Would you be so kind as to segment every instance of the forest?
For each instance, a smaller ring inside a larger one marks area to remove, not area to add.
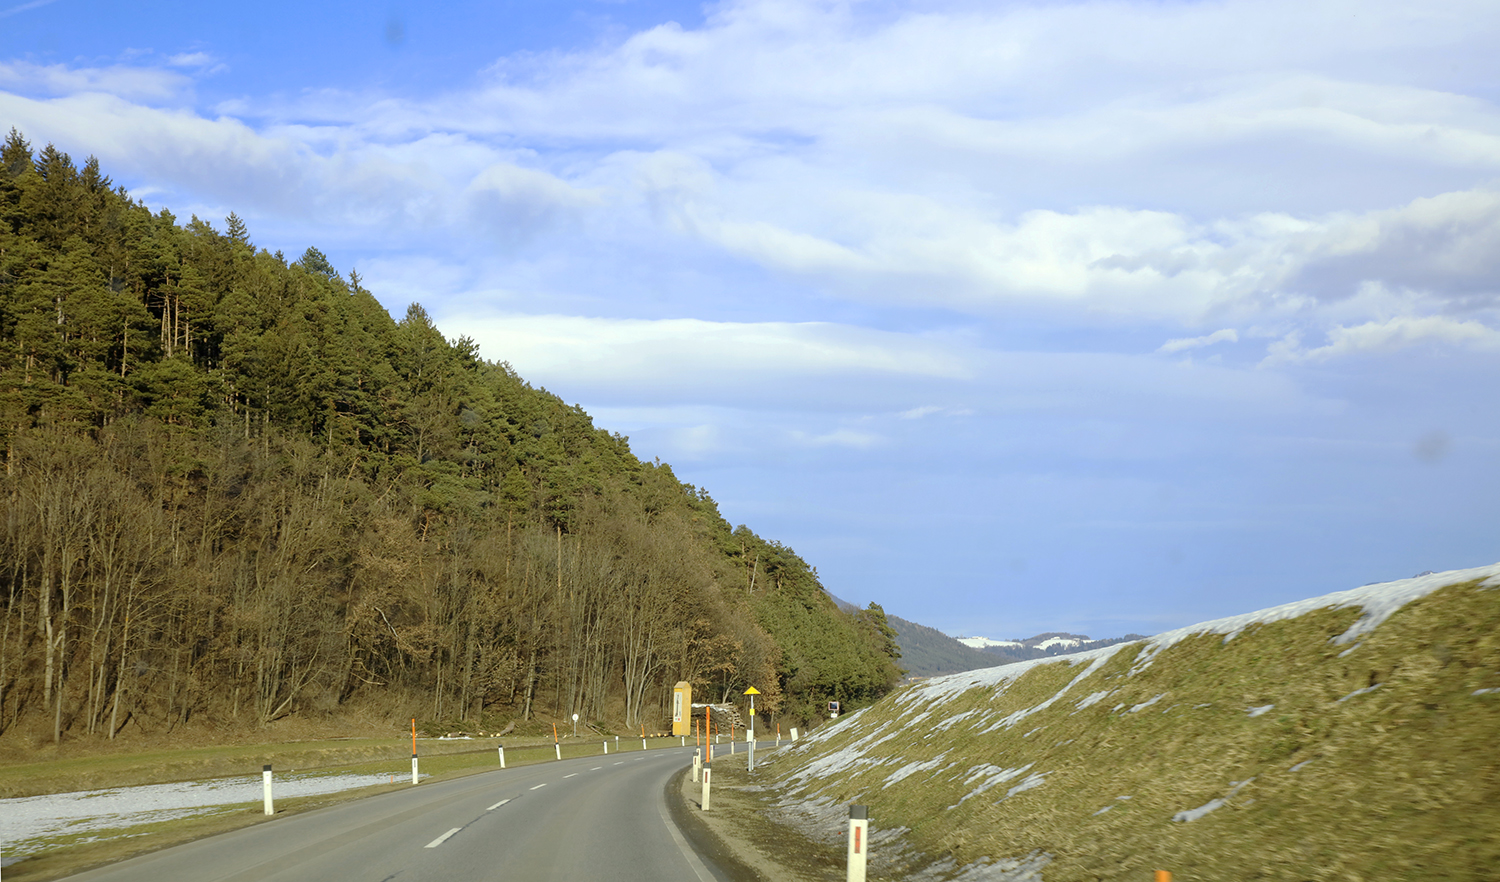
[[[508,364],[481,359],[471,338],[447,339],[416,303],[396,321],[351,270],[342,275],[315,246],[294,259],[256,247],[243,220],[231,213],[221,226],[151,210],[106,176],[92,156],[80,166],[51,144],[37,151],[13,128],[0,149],[0,647],[0,735],[24,734],[40,743],[179,731],[195,725],[260,726],[290,717],[336,717],[351,710],[484,727],[504,721],[570,718],[655,731],[664,727],[673,683],[688,679],[697,694],[724,701],[756,686],[762,711],[805,723],[831,699],[855,709],[888,691],[901,676],[894,634],[878,605],[849,614],[834,606],[812,567],[790,548],[727,522],[706,490],[678,481],[668,464],[638,460],[625,437],[597,428],[584,410],[524,381]]]

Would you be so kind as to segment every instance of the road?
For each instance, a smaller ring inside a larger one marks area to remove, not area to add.
[[[287,817],[72,876],[73,882],[419,882],[510,880],[530,882],[724,882],[729,878],[705,862],[688,845],[668,815],[664,788],[671,777],[690,762],[692,749],[675,748],[551,762],[438,782]]]

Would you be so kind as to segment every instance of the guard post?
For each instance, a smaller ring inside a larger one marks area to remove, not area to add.
[[[863,805],[851,805],[849,816],[848,843],[847,882],[866,882],[866,865],[868,846],[868,818],[867,807]]]

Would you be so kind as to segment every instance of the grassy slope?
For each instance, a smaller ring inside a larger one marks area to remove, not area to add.
[[[1500,686],[1500,590],[1484,588],[1472,578],[1405,604],[1359,643],[1331,643],[1362,615],[1359,608],[1322,608],[1289,619],[1251,626],[1228,640],[1222,633],[1201,633],[1164,646],[1143,668],[1153,644],[1137,642],[1077,656],[960,675],[912,687],[821,732],[771,763],[784,805],[834,831],[849,802],[867,803],[876,829],[907,828],[904,844],[963,866],[1038,855],[1046,880],[1147,879],[1152,869],[1170,869],[1178,881],[1248,879],[1480,879],[1500,866],[1500,693],[1473,694]],[[1188,823],[1173,817],[1223,798],[1223,806]],[[893,879],[910,873],[910,867],[871,874]],[[1109,694],[1083,709],[1077,704],[1099,691]],[[970,797],[981,782],[1005,779]],[[1275,706],[1252,718],[1249,708]]]

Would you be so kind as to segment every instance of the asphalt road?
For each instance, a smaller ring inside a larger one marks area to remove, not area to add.
[[[664,790],[669,779],[691,761],[692,749],[676,748],[551,762],[433,783],[284,818],[144,856],[70,877],[75,882],[477,882],[500,880],[591,882],[724,882],[729,878],[694,852],[669,817]]]

